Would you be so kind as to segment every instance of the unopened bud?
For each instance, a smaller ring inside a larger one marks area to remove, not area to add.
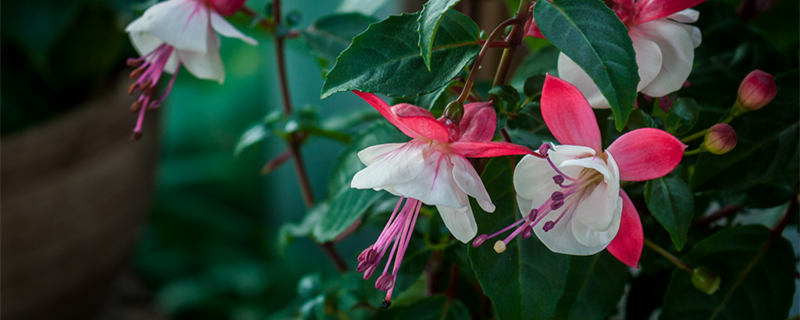
[[[729,125],[725,123],[720,123],[711,127],[706,134],[704,140],[704,144],[707,151],[719,155],[724,154],[734,149],[737,143],[737,136],[735,130]]]
[[[463,116],[464,111],[463,104],[457,100],[449,103],[446,107],[443,115],[447,118],[457,123],[460,121]]]
[[[741,83],[738,91],[738,95],[736,104],[749,111],[757,110],[761,108],[772,101],[776,95],[777,91],[777,87],[772,75],[760,70],[754,70],[747,75]]]
[[[691,281],[695,288],[704,293],[711,295],[719,289],[721,282],[721,278],[717,274],[710,270],[704,267],[699,267],[694,269],[691,277]]]
[[[209,2],[215,11],[224,16],[227,16],[232,14],[239,10],[244,4],[246,0],[210,0]]]

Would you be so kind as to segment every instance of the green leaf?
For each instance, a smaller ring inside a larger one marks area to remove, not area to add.
[[[769,319],[781,320],[786,319],[793,300],[795,273],[795,260],[791,244],[782,237],[776,237],[769,246],[764,248],[770,237],[770,231],[760,226],[745,226],[725,229],[699,242],[683,259],[692,266],[705,267],[722,277],[720,289],[712,295],[708,295],[695,288],[690,281],[690,274],[680,268],[674,271],[667,289],[660,319],[702,320],[721,319],[729,320],[740,319]]]
[[[490,100],[495,100],[495,107],[502,111],[514,111],[518,109],[520,102],[520,94],[512,86],[503,84],[494,87],[489,90],[489,95],[493,98]]]
[[[544,75],[548,73],[553,74],[557,74],[557,61],[559,53],[558,49],[550,45],[538,49],[527,55],[515,72],[511,80],[512,85],[519,90],[524,90],[524,84],[527,79],[536,75]]]
[[[686,242],[689,228],[691,224],[694,212],[694,196],[688,185],[680,178],[676,176],[669,176],[648,181],[645,185],[644,190],[644,197],[648,208],[656,219],[666,230],[670,235],[671,239],[677,250],[681,250]]]
[[[412,304],[406,306],[392,307],[388,310],[377,314],[375,319],[423,320],[443,320],[448,319],[457,320],[470,318],[470,314],[466,307],[459,300],[449,299],[444,296],[438,295],[418,300]]]
[[[545,75],[540,74],[532,76],[525,80],[523,92],[527,98],[535,102],[538,102],[541,96],[545,78]]]
[[[478,38],[479,30],[476,24],[468,17],[450,9],[441,20],[439,36],[435,39],[431,57],[431,72],[423,72],[424,62],[417,48],[412,44],[418,42],[417,25],[417,14],[406,14],[390,17],[380,22],[373,24],[365,31],[354,38],[352,43],[337,59],[336,64],[328,74],[322,88],[321,99],[337,92],[355,90],[384,94],[394,97],[405,97],[416,96],[431,92],[445,85],[470,63],[479,50]]]
[[[426,68],[431,71],[430,63],[432,50],[437,31],[443,18],[448,10],[457,4],[461,0],[429,0],[424,6],[417,20],[418,26],[419,42],[418,40],[419,52],[425,63]]]
[[[668,112],[665,123],[665,127],[668,132],[677,135],[683,135],[688,133],[694,126],[696,124],[699,111],[699,107],[696,101],[691,98],[679,98],[671,107]]]
[[[595,319],[604,319],[615,310],[624,292],[628,277],[627,267],[607,252],[603,252],[590,256],[575,256],[571,258],[567,283],[564,292],[559,301],[553,319],[578,319],[582,320]]]
[[[403,141],[401,136],[397,130],[390,126],[380,122],[368,128],[359,136],[353,142],[340,156],[329,183],[330,207],[328,211],[324,213],[312,231],[317,241],[323,242],[333,240],[363,215],[370,206],[384,194],[370,189],[362,190],[350,188],[350,182],[354,174],[364,167],[358,158],[357,153],[367,147],[382,143]]]
[[[469,255],[473,270],[484,292],[491,299],[499,319],[549,319],[555,310],[559,298],[564,291],[569,269],[569,256],[554,253],[549,250],[536,238],[524,239],[519,237],[509,243],[505,252],[501,254],[496,253],[492,248],[493,239],[477,248],[469,247]],[[512,179],[513,162],[507,158],[496,158],[490,161],[482,175],[483,182],[497,207],[495,212],[490,214],[484,212],[477,205],[472,206],[481,233],[491,233],[512,223],[518,217]]]
[[[325,16],[317,20],[310,26],[306,29],[302,30],[301,35],[311,51],[317,58],[324,76],[335,63],[337,57],[350,45],[351,41],[355,36],[363,31],[372,23],[378,21],[374,17],[368,16],[358,13],[339,13]]]
[[[245,131],[240,137],[235,147],[234,152],[234,157],[238,157],[242,151],[251,146],[265,139],[270,136],[270,132],[267,128],[265,124],[259,123],[252,126]]]
[[[548,1],[537,1],[534,12],[535,20],[544,36],[585,71],[592,79],[608,102],[615,116],[615,124],[618,131],[624,128],[630,114],[634,109],[639,79],[635,55],[627,29],[611,10],[603,2],[595,0],[554,0],[552,3]]]

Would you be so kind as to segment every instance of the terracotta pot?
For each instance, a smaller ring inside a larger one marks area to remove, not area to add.
[[[148,115],[145,136],[136,143],[129,139],[135,116],[126,111],[133,99],[125,94],[127,83],[110,86],[104,95],[52,121],[2,139],[2,175],[2,188],[0,240],[2,319],[88,319],[102,305],[113,280],[129,260],[134,244],[147,213],[153,185],[158,146],[155,111]]]

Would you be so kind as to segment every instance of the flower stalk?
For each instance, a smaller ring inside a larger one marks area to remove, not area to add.
[[[644,237],[644,242],[645,246],[646,246],[665,258],[680,268],[687,271],[690,275],[694,272],[694,268],[693,268],[686,263],[681,260],[677,257],[673,255],[666,250],[650,240]]]
[[[284,50],[284,40],[288,34],[279,34],[276,27],[281,24],[281,0],[273,0],[274,22],[271,29],[274,35],[275,41],[276,58],[283,110],[286,117],[290,116],[292,112],[292,106],[287,77]],[[288,150],[292,158],[306,208],[310,208],[314,206],[315,202],[311,186],[299,146],[300,142],[296,133],[291,133],[288,139]],[[331,242],[319,243],[318,244],[339,271],[343,273],[349,269]]]

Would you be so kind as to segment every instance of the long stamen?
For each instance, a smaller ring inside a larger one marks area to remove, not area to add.
[[[128,94],[133,94],[139,92],[139,97],[131,106],[132,111],[138,112],[137,120],[132,135],[132,139],[137,140],[141,137],[144,117],[148,108],[155,108],[159,106],[172,89],[180,66],[180,62],[177,64],[172,76],[164,93],[160,98],[156,99],[152,96],[155,88],[164,72],[164,68],[173,54],[175,48],[165,43],[146,54],[138,58],[128,59],[126,62],[128,66],[137,68],[131,72],[130,77],[137,80],[128,87]]]
[[[359,263],[356,270],[363,273],[363,278],[368,279],[375,272],[388,249],[389,256],[385,264],[382,273],[375,282],[375,287],[380,290],[388,292],[384,303],[385,307],[389,305],[397,274],[410,241],[422,204],[419,200],[407,198],[400,198],[390,218],[375,243],[363,251],[358,257]]]

